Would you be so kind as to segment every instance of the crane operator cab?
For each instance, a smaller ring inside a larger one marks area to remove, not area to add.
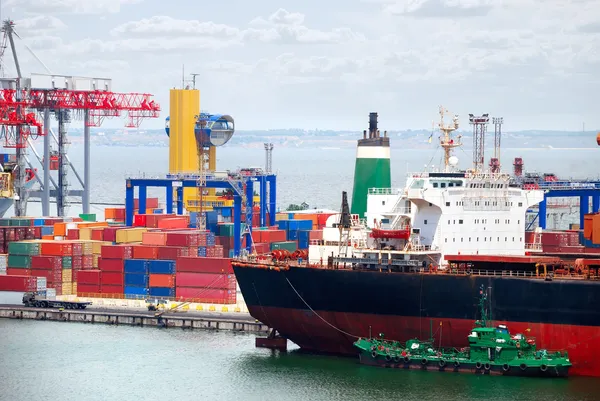
[[[167,302],[166,300],[158,299],[146,299],[146,305],[148,309],[148,311],[153,311],[164,310],[166,307]]]
[[[201,113],[197,119],[194,133],[197,141],[202,147],[221,146],[227,143],[233,135],[235,130],[234,121],[232,117],[228,115],[213,115],[206,113]]]

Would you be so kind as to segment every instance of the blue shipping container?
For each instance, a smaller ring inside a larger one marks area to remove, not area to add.
[[[312,230],[313,226],[312,220],[296,220],[298,228],[296,229],[301,230]]]
[[[212,223],[216,224],[218,221],[218,214],[215,210],[206,212],[206,217],[207,223],[214,224]]]
[[[33,221],[33,225],[36,226],[43,226],[45,221],[43,220],[45,219],[34,219]]]
[[[198,246],[198,251],[197,255],[200,257],[206,257],[207,255],[207,248],[202,246],[200,246],[199,248]]]
[[[152,212],[152,214],[163,214],[164,210],[165,209],[153,209]]]
[[[126,287],[128,286],[135,287],[148,287],[148,284],[149,278],[147,274],[125,273],[125,278],[124,282]]]
[[[175,261],[169,260],[151,260],[148,264],[149,273],[154,274],[171,274],[175,273]]]
[[[41,234],[44,235],[53,235],[54,231],[54,226],[42,226],[41,229]]]
[[[124,294],[126,295],[139,296],[144,296],[148,295],[148,289],[143,287],[124,286]]]
[[[170,288],[160,287],[151,287],[150,286],[149,291],[150,296],[161,297],[174,297],[174,289]]]
[[[289,227],[289,220],[281,220],[277,221],[278,228],[281,230],[285,230],[287,231]]]
[[[148,260],[136,259],[128,259],[124,261],[124,269],[125,273],[133,273],[144,274],[148,273]]]
[[[288,241],[293,241],[298,240],[298,235],[299,231],[297,230],[288,230],[286,234],[287,234],[286,236]]]
[[[231,249],[229,251],[229,258],[233,258],[235,256],[234,251],[235,250]]]

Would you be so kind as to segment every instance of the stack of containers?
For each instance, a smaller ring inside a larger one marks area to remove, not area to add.
[[[46,280],[47,287],[54,288],[59,295],[62,294],[63,282],[62,258],[59,256],[52,256],[38,255],[31,257],[31,275],[39,277],[44,277]]]
[[[7,275],[8,257],[8,255],[6,254],[0,254],[0,275]]]
[[[101,270],[79,270],[77,276],[77,295],[81,296],[98,297],[101,292]]]
[[[129,259],[124,261],[124,294],[125,298],[131,298],[135,299],[147,296],[148,292],[149,277],[148,274],[149,261],[142,259]]]
[[[180,301],[187,301],[203,303],[232,304],[236,302],[236,282],[230,259],[222,258],[203,258],[183,257],[178,259],[176,267],[175,292],[176,298]]]
[[[98,262],[98,266],[102,273],[101,278],[101,292],[104,294],[116,294],[111,298],[122,298],[124,293],[124,264],[126,259],[130,259],[132,256],[132,246],[128,245],[103,245],[101,248],[101,256]]]
[[[73,272],[73,265],[72,260],[73,254],[81,253],[81,245],[70,241],[45,241],[41,243],[41,250],[40,254],[49,258],[44,259],[39,259],[40,268],[52,270],[52,287],[56,289],[56,295],[71,295],[73,288],[72,282],[74,281]]]
[[[164,297],[171,298],[175,296],[175,261],[169,260],[152,260],[148,262],[149,278],[149,295],[155,297]]]

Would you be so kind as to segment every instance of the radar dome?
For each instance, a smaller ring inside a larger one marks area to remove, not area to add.
[[[451,156],[448,161],[451,166],[457,166],[457,165],[459,161],[457,157],[455,156]]]

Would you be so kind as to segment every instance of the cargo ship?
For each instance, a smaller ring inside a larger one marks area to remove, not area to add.
[[[308,261],[247,256],[233,261],[234,272],[246,304],[252,316],[273,328],[274,332],[309,351],[357,356],[355,340],[384,332],[386,337],[403,342],[428,335],[431,327],[435,327],[434,342],[443,348],[468,346],[467,337],[477,317],[477,289],[483,285],[490,293],[490,312],[494,321],[535,337],[538,345],[549,350],[567,349],[573,365],[571,373],[575,375],[600,376],[600,312],[595,306],[600,300],[600,276],[594,262],[577,266],[558,257],[544,256],[525,243],[526,210],[544,200],[544,192],[531,185],[519,185],[506,174],[473,170],[461,171],[452,150],[462,143],[451,134],[458,128],[458,116],[448,125],[444,124],[444,112],[441,108],[440,144],[444,151],[444,164],[439,171],[410,174],[404,189],[391,190],[389,170],[389,139],[378,132],[376,116],[371,116],[369,130],[358,143],[352,210],[344,192],[340,212],[328,218],[322,240],[311,241]]]

